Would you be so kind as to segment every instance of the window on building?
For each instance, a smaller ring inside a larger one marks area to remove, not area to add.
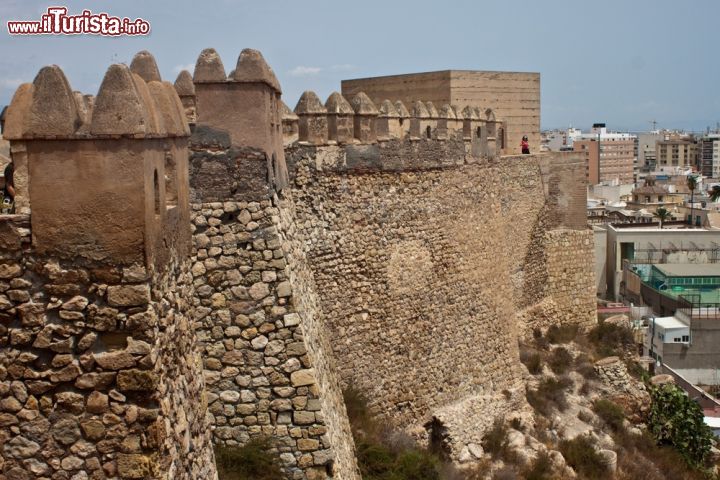
[[[676,343],[680,343],[681,341],[681,337],[674,337],[673,340]]]
[[[689,343],[689,335],[683,335],[682,338],[682,342]]]

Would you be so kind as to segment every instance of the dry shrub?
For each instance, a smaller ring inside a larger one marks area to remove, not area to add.
[[[595,348],[600,356],[604,357],[607,356],[619,355],[624,352],[633,348],[634,344],[634,338],[632,330],[629,327],[605,322],[601,322],[588,332],[588,339]]]
[[[573,362],[573,358],[569,351],[562,347],[558,347],[553,350],[548,361],[548,363],[552,371],[557,374],[562,374],[566,373],[568,369],[572,366]]]
[[[494,421],[493,426],[483,437],[482,444],[484,451],[490,454],[495,459],[508,457],[509,450],[508,441],[508,430],[502,419],[499,418]]]
[[[598,399],[593,404],[593,410],[613,431],[618,432],[624,429],[623,422],[625,418],[623,409],[618,405],[610,400],[602,399]]]
[[[547,340],[552,344],[563,344],[572,342],[577,338],[579,331],[579,325],[575,323],[570,324],[554,325],[549,328],[546,334]]]
[[[518,474],[511,466],[506,466],[496,471],[493,476],[493,480],[518,480],[521,478]]]
[[[521,346],[520,349],[520,359],[522,363],[526,366],[528,370],[532,375],[536,375],[541,373],[543,364],[542,356],[537,350],[531,349],[527,347]]]
[[[605,464],[597,451],[591,438],[587,435],[579,436],[572,440],[564,440],[560,442],[560,450],[569,465],[574,468],[581,478],[589,480],[603,480],[610,477]]]
[[[702,471],[689,467],[680,454],[671,447],[659,446],[648,432],[638,435],[624,431],[615,435],[615,440],[621,448],[621,452],[618,456],[618,473],[616,479],[621,480],[673,480],[677,479],[690,480],[707,480],[708,476]]]
[[[529,467],[523,471],[522,478],[526,480],[553,480],[552,469],[552,462],[547,452],[546,451],[542,451]]]
[[[551,413],[553,407],[557,408],[559,411],[563,411],[567,408],[566,389],[573,384],[572,380],[567,377],[560,377],[559,379],[547,378],[543,379],[536,390],[528,389],[526,395],[528,401],[535,410],[542,415],[547,416]]]

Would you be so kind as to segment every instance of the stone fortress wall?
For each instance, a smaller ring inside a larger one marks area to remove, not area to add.
[[[278,440],[282,460],[293,478],[357,478],[352,442],[340,391],[351,385],[370,397],[374,411],[427,442],[429,425],[442,425],[447,450],[455,459],[482,435],[496,417],[516,407],[525,398],[517,349],[518,336],[562,321],[590,325],[594,318],[593,277],[585,256],[592,248],[592,234],[586,230],[584,212],[584,160],[571,153],[556,155],[503,156],[495,137],[504,124],[490,109],[462,108],[417,101],[408,106],[388,99],[377,105],[361,92],[350,100],[335,92],[324,103],[312,92],[304,92],[293,112],[281,102],[276,77],[258,54],[253,52],[255,81],[263,85],[272,104],[247,121],[267,126],[273,141],[234,142],[237,110],[248,102],[235,84],[245,78],[247,51],[241,53],[236,69],[228,75],[214,50],[203,51],[195,67],[194,92],[185,72],[178,79],[196,122],[191,140],[191,186],[196,260],[193,267],[200,308],[197,315],[206,352],[206,374],[216,442],[239,444],[256,435],[271,435]],[[206,107],[207,78],[217,83],[214,96],[223,88],[229,97]],[[532,310],[541,320],[519,325]],[[279,132],[285,149],[276,147]]]
[[[438,432],[453,459],[465,454],[495,418],[524,401],[517,337],[562,321],[589,325],[594,319],[592,236],[584,227],[585,165],[575,154],[506,156],[496,137],[505,125],[492,109],[385,100],[377,106],[363,93],[348,100],[336,92],[323,104],[313,92],[305,92],[293,112],[281,102],[281,85],[258,51],[243,50],[229,75],[214,49],[201,52],[193,75],[182,71],[173,88],[161,79],[148,52],[137,54],[130,67],[112,65],[96,98],[71,92],[57,66],[42,71],[33,85],[20,86],[11,106],[5,135],[13,144],[20,215],[1,219],[0,240],[9,246],[0,261],[0,344],[9,346],[0,356],[0,435],[4,441],[1,470],[11,478],[70,478],[84,470],[98,478],[214,478],[211,442],[236,446],[258,436],[271,436],[290,479],[360,478],[341,389],[352,385],[370,398],[374,411],[424,441]],[[72,193],[57,200],[58,185]]]
[[[56,66],[42,68],[33,83],[20,86],[8,110],[5,137],[11,141],[19,214],[0,217],[0,478],[17,479],[157,478],[172,479],[216,478],[210,432],[207,423],[202,360],[192,323],[194,289],[191,276],[187,158],[187,139],[190,133],[173,85],[161,80],[151,56],[144,53],[137,56],[132,67],[111,65],[95,98],[72,91],[62,71]]]

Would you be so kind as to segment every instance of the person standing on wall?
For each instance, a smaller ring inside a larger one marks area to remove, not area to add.
[[[14,167],[11,156],[11,161],[6,166],[4,170],[4,189],[1,191],[2,195],[0,209],[0,213],[9,214],[14,212],[14,199],[15,195],[14,180]],[[8,108],[6,105],[0,113],[0,134],[4,133],[4,126]]]
[[[5,183],[3,191],[3,196],[1,209],[3,214],[9,214],[14,213],[14,203],[15,191],[13,178],[14,174],[14,166],[12,161],[7,164],[4,170],[4,179]]]
[[[522,154],[530,154],[529,144],[528,139],[528,137],[524,135],[522,138],[521,144]]]

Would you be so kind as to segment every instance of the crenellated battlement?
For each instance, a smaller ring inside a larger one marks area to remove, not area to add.
[[[244,49],[239,55],[235,69],[227,76],[221,59],[214,49],[209,48],[202,51],[197,59],[191,88],[185,74],[176,83],[176,89],[185,96],[186,111],[195,111],[195,123],[190,143],[193,153],[191,160],[191,170],[210,168],[219,173],[216,177],[206,178],[203,184],[193,183],[193,191],[197,193],[195,199],[209,201],[213,198],[228,197],[231,191],[239,197],[282,190],[288,182],[284,158],[284,134],[282,128],[282,118],[283,112],[280,86],[274,73],[258,50]],[[234,179],[234,184],[226,182],[228,177]],[[194,88],[194,101],[190,98]]]
[[[183,108],[172,84],[161,81],[155,61],[148,52],[140,52],[129,67],[121,64],[110,65],[96,97],[74,92],[60,67],[50,66],[42,68],[33,82],[19,86],[8,109],[4,137],[10,141],[15,168],[16,206],[19,213],[32,213],[33,245],[37,252],[65,258],[81,258],[87,262],[138,263],[160,266],[168,261],[169,250],[188,252],[189,237],[182,227],[189,220],[188,191],[185,186],[187,165],[187,141],[190,131],[184,117]]]
[[[491,108],[482,113],[478,108],[467,106],[462,109],[445,103],[438,110],[432,102],[414,101],[409,112],[404,102],[386,99],[378,107],[361,91],[349,100],[337,92],[333,92],[323,105],[319,97],[313,91],[305,91],[299,100],[292,116],[288,112],[282,117],[283,131],[288,133],[285,139],[286,147],[297,141],[298,145],[341,145],[374,144],[395,140],[417,141],[422,140],[444,141],[458,137],[466,143],[468,153],[477,157],[496,157],[504,152],[497,148],[496,136],[499,129],[503,129],[503,121],[497,120]],[[291,132],[298,132],[296,137]]]

